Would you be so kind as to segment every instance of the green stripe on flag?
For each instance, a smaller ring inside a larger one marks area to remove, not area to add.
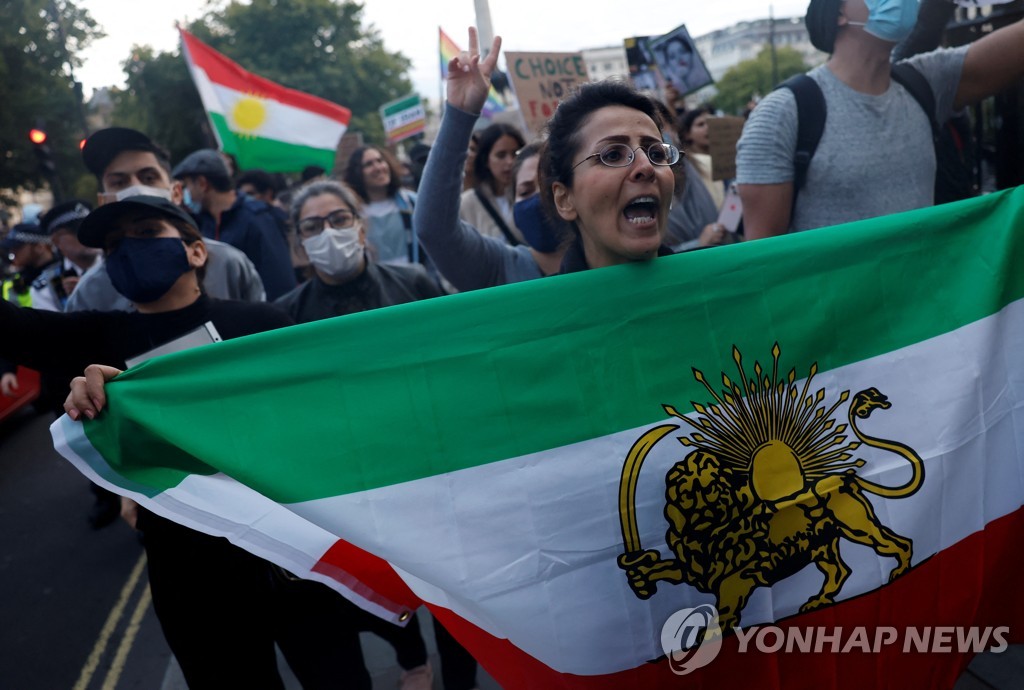
[[[978,199],[844,226],[658,259],[651,262],[538,280],[363,313],[214,345],[149,361],[109,385],[111,419],[88,426],[90,437],[106,458],[118,455],[117,443],[133,444],[125,417],[182,448],[187,457],[198,458],[280,502],[294,502],[374,488],[580,442],[665,419],[662,403],[688,411],[690,401],[707,402],[710,395],[693,377],[692,366],[703,370],[717,391],[722,371],[736,378],[731,347],[740,348],[749,374],[756,359],[770,369],[773,343],[782,346],[780,369],[803,378],[814,361],[822,372],[910,345],[990,316],[1024,295],[1024,271],[1020,271],[1024,188]],[[146,458],[124,472],[137,480]],[[161,453],[147,445],[146,457]]]
[[[210,119],[216,129],[223,146],[224,152],[234,155],[240,169],[260,168],[272,172],[297,172],[310,165],[317,165],[328,171],[333,170],[336,152],[334,149],[322,149],[236,133],[231,130],[224,115],[208,112]]]

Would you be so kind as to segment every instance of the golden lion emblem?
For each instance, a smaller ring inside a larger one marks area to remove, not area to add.
[[[851,396],[844,390],[831,407],[824,406],[825,389],[810,393],[817,363],[799,391],[794,368],[785,381],[778,379],[779,345],[774,345],[771,376],[755,361],[755,377],[748,379],[739,350],[733,347],[733,358],[740,374],[739,384],[722,374],[724,388],[719,396],[696,368],[694,374],[716,401],[708,406],[693,403],[698,420],[690,420],[668,405],[665,410],[698,430],[679,442],[694,449],[668,472],[666,479],[667,544],[674,557],[665,560],[659,551],[641,548],[635,512],[636,484],[642,464],[654,445],[680,427],[669,423],[650,430],[634,443],[624,464],[620,487],[620,512],[625,551],[617,558],[635,594],[643,600],[655,595],[658,582],[685,583],[715,596],[723,631],[739,625],[742,612],[755,588],[774,585],[814,562],[825,578],[821,590],[799,609],[805,611],[833,603],[851,572],[839,553],[842,538],[870,547],[880,555],[897,559],[889,581],[911,568],[913,542],[881,524],[866,493],[894,499],[913,495],[924,482],[924,465],[918,454],[906,445],[869,436],[857,426],[877,409],[890,409],[889,400],[874,387],[855,393],[847,411],[848,424],[837,425],[833,415]],[[913,475],[903,486],[885,487],[858,476],[856,470],[866,463],[852,454],[861,444],[895,453],[909,461]],[[847,428],[859,439],[847,442]]]

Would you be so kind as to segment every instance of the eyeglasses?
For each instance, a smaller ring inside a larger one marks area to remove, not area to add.
[[[678,162],[682,154],[674,145],[658,142],[645,146],[641,145],[635,148],[623,143],[612,143],[603,148],[600,152],[589,155],[571,168],[574,170],[588,160],[597,157],[603,165],[614,168],[631,166],[635,158],[635,152],[640,149],[644,150],[651,164],[661,166],[671,166]]]
[[[354,224],[356,217],[352,212],[344,209],[340,209],[330,213],[324,217],[319,217],[313,216],[301,219],[298,224],[298,233],[304,237],[310,237],[321,233],[325,227],[325,223],[333,228],[339,229],[348,228]]]

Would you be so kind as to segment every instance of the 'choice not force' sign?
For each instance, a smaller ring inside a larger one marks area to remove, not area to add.
[[[567,97],[579,84],[589,81],[586,65],[580,53],[509,52],[505,55],[508,71],[527,127],[534,136],[538,135],[560,101]]]

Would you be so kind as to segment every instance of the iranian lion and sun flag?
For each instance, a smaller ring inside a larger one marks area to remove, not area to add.
[[[300,575],[326,582],[368,609],[399,623],[424,603],[505,688],[751,687],[768,688],[951,687],[972,653],[926,653],[902,648],[740,653],[734,626],[814,629],[1009,626],[1010,641],[1021,641],[1024,607],[1020,584],[1024,522],[1024,187],[964,202],[788,236],[444,297],[303,325],[157,358],[127,371],[108,385],[109,406],[96,421],[58,420],[51,429],[58,449],[90,478],[192,528],[224,537]],[[716,605],[724,630],[719,658],[682,679],[672,673],[661,644],[662,625],[681,608]]]

